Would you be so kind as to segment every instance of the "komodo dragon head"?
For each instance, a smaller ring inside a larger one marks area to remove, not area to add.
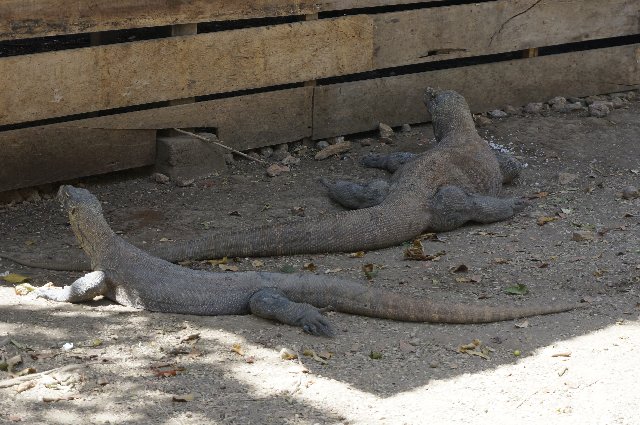
[[[113,234],[108,224],[104,219],[101,205],[97,198],[86,189],[78,188],[68,185],[62,185],[58,191],[57,198],[64,210],[68,211],[69,220],[73,231],[82,248],[85,250],[95,248],[94,244],[85,243],[89,240],[95,241],[101,239],[91,235],[103,234],[101,236],[105,237]]]
[[[475,125],[468,105],[464,97],[455,91],[428,87],[425,90],[423,99],[431,115],[434,134],[437,141],[443,140],[445,135],[466,134],[476,134]]]

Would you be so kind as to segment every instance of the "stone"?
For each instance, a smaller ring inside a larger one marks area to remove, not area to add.
[[[152,176],[151,175],[152,180],[160,184],[166,184],[170,182],[170,177],[164,174],[155,172]]]
[[[497,119],[504,118],[508,117],[508,114],[501,110],[497,109],[488,112],[488,116],[493,119]]]
[[[564,108],[564,112],[572,112],[574,111],[583,110],[584,108],[583,104],[580,102],[576,102],[572,103],[567,103]]]
[[[503,110],[508,114],[511,115],[521,115],[522,113],[522,108],[520,107],[515,107],[511,105],[506,105]]]
[[[640,197],[640,194],[638,188],[634,186],[631,185],[624,188],[623,187],[622,194],[622,198],[627,200],[634,199]]]
[[[260,149],[260,153],[261,157],[265,159],[269,158],[273,155],[274,151],[272,147],[267,146]]]
[[[569,103],[585,103],[583,99],[578,97],[567,97],[568,104]]]
[[[364,147],[369,146],[370,146],[373,144],[374,140],[370,138],[365,138],[359,141],[360,145]]]
[[[561,96],[557,96],[548,101],[547,103],[552,106],[552,107],[556,105],[563,106],[567,103],[567,99],[566,98]]]
[[[195,181],[194,179],[188,179],[178,178],[175,183],[177,187],[187,187],[193,185]]]
[[[411,132],[412,130],[411,125],[409,124],[403,124],[401,127],[401,132]]]
[[[335,144],[344,142],[344,136],[339,136],[335,137],[329,137],[327,140],[330,145],[334,145]]]
[[[394,134],[394,130],[388,125],[384,123],[379,123],[379,132],[380,138],[384,139],[387,138],[391,138]]]
[[[591,105],[592,103],[597,102],[606,101],[606,98],[603,96],[597,96],[593,95],[595,96],[587,96],[589,97],[585,98],[585,101],[587,105]]]
[[[271,164],[266,170],[266,174],[270,177],[275,177],[285,172],[289,172],[290,170],[289,166],[277,164]]]
[[[611,109],[605,102],[601,101],[592,102],[589,106],[589,115],[598,118],[603,118],[609,115],[611,111]]]
[[[572,235],[572,240],[577,242],[584,241],[589,241],[594,239],[594,233],[591,231],[574,231]]]
[[[317,142],[315,146],[316,146],[317,149],[321,150],[327,148],[330,144],[325,140],[321,140]]]
[[[289,154],[281,161],[281,164],[286,165],[295,165],[299,163],[300,162],[300,158],[297,158]]]
[[[323,160],[330,157],[341,153],[348,152],[351,148],[351,143],[347,141],[342,141],[344,142],[334,144],[327,147],[316,154],[315,157],[316,160]]]
[[[483,115],[475,115],[474,118],[475,124],[479,127],[484,127],[492,124],[492,120]]]
[[[289,155],[288,148],[288,144],[284,143],[285,144],[280,144],[275,147],[272,157],[275,161],[281,161],[286,157]]]
[[[528,114],[538,114],[542,112],[545,108],[544,109],[544,104],[539,102],[535,102],[533,103],[528,103],[524,108],[524,112]]]
[[[223,154],[223,158],[226,165],[231,165],[235,163],[235,160],[232,153],[230,152],[228,152]]]
[[[226,170],[226,165],[222,149],[212,143],[186,136],[168,136],[158,138],[157,143],[155,171],[166,175],[173,179],[180,178],[186,179],[193,178],[201,178],[209,175],[217,171],[222,171]],[[203,137],[215,138],[215,135],[207,133],[201,133]]]
[[[613,109],[619,109],[627,105],[627,101],[621,98],[616,96],[612,96],[611,99],[611,101]]]

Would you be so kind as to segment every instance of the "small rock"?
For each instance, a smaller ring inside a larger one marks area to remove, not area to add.
[[[235,160],[232,153],[224,153],[223,156],[225,163],[225,164],[230,165],[234,164],[235,162]]]
[[[563,113],[564,112],[569,112],[581,110],[585,107],[583,105],[581,102],[576,102],[572,103],[568,103],[565,105]]]
[[[564,111],[564,108],[567,103],[567,99],[565,97],[559,96],[548,101],[548,103],[554,111]]]
[[[285,172],[289,172],[290,170],[289,166],[277,164],[271,164],[266,170],[266,174],[270,177],[274,177],[279,175]]]
[[[525,113],[530,114],[537,114],[541,113],[544,109],[545,105],[543,103],[539,102],[533,102],[535,103],[530,103],[526,105],[524,109]]]
[[[361,140],[360,141],[360,145],[364,147],[366,146],[370,146],[373,144],[374,140],[370,138],[366,138]]]
[[[622,190],[622,198],[627,199],[634,199],[640,197],[639,189],[634,186],[631,185],[626,187]]]
[[[576,242],[593,240],[594,238],[594,233],[591,231],[574,231],[572,235],[572,241],[578,241]]]
[[[606,98],[602,96],[589,96],[584,99],[587,105],[590,105],[595,102],[601,102],[606,100]]]
[[[379,123],[379,130],[380,138],[391,138],[394,134],[394,130],[388,125],[384,123]]]
[[[585,103],[583,99],[578,97],[567,97],[568,104],[569,103],[581,103],[581,104]]]
[[[33,190],[29,190],[26,194],[24,192],[22,195],[24,198],[25,202],[37,202],[41,200],[43,200],[42,199],[37,189],[31,189]]]
[[[478,127],[485,127],[492,124],[492,120],[483,115],[475,115],[474,118],[475,122]]]
[[[401,127],[401,132],[410,132],[412,129],[410,125],[411,124],[403,124]]]
[[[619,109],[625,106],[626,106],[627,102],[621,98],[616,96],[612,96],[611,101],[613,109]]]
[[[342,141],[344,142],[334,144],[327,147],[316,154],[315,159],[318,160],[323,160],[331,156],[349,151],[351,148],[351,143],[347,141]]]
[[[160,173],[155,173],[151,176],[153,181],[160,184],[166,184],[170,182],[170,177],[164,174]]]
[[[272,156],[274,152],[273,148],[269,147],[264,147],[260,149],[260,154],[264,159],[268,158]]]
[[[339,143],[344,142],[344,138],[343,136],[340,136],[336,137],[331,137],[327,139],[328,143],[331,145],[333,145]]]
[[[194,179],[184,179],[180,178],[176,180],[176,186],[181,187],[187,187],[193,185],[195,181]]]
[[[504,118],[508,117],[508,114],[505,112],[501,110],[496,109],[488,112],[488,116],[493,119],[497,119]]]
[[[589,105],[589,115],[598,118],[603,118],[609,115],[611,111],[610,107],[604,102],[598,101],[599,102],[594,102]]]
[[[511,105],[508,105],[504,107],[504,110],[507,114],[512,115],[521,115],[522,113],[522,108],[520,107],[515,107]]]
[[[561,173],[558,173],[558,180],[560,184],[565,185],[570,183],[577,179],[579,177],[575,174],[567,173],[563,172],[559,172]]]
[[[288,144],[284,143],[284,144],[277,145],[275,149],[274,150],[272,157],[275,161],[281,161],[286,157],[289,155],[288,148]]]
[[[317,149],[321,150],[326,148],[330,145],[327,141],[323,140],[319,141],[315,145]]]
[[[247,152],[247,155],[252,158],[256,159],[260,159],[260,154],[256,151],[251,151]]]
[[[437,368],[439,367],[439,363],[436,361],[432,361],[429,363],[429,367],[432,368]]]
[[[289,154],[281,161],[281,164],[286,165],[295,165],[299,163],[300,162],[300,158],[293,157],[293,156]]]

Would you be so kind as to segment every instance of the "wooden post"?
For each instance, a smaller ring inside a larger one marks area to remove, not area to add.
[[[538,48],[531,48],[523,50],[523,58],[528,58],[537,57],[538,55]]]
[[[183,36],[194,35],[198,33],[197,23],[192,23],[188,24],[171,25],[171,36],[175,37],[179,36]],[[177,99],[169,101],[169,106],[174,106],[195,103],[195,97],[191,97],[189,98]],[[168,136],[177,136],[181,134],[172,129],[162,131],[163,135]],[[184,130],[192,131],[194,129],[188,128]]]

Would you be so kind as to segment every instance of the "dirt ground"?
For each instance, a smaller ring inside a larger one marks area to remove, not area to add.
[[[39,373],[77,363],[79,369],[59,371],[0,390],[0,423],[61,424],[347,424],[495,423],[639,424],[640,336],[640,199],[623,199],[619,193],[628,185],[640,186],[640,102],[635,101],[603,118],[588,117],[585,111],[497,119],[479,130],[489,140],[507,147],[529,165],[516,183],[505,188],[505,195],[530,197],[531,206],[510,221],[488,225],[470,225],[423,242],[427,253],[444,252],[437,261],[404,261],[402,246],[367,253],[359,259],[340,254],[240,260],[233,264],[241,270],[302,270],[307,263],[314,263],[317,273],[329,273],[407,294],[476,305],[523,305],[557,300],[581,302],[588,307],[562,314],[482,325],[449,325],[402,323],[328,312],[339,333],[332,339],[309,336],[298,329],[249,316],[197,317],[135,311],[103,300],[81,305],[61,304],[16,294],[12,284],[0,281],[0,357],[22,356],[14,371],[29,367]],[[238,159],[227,174],[215,175],[187,187],[155,183],[147,173],[124,173],[81,181],[103,202],[107,219],[123,237],[141,246],[185,239],[221,227],[301,220],[341,209],[327,200],[318,177],[365,179],[384,176],[385,172],[358,167],[358,158],[367,152],[424,151],[432,141],[429,125],[396,134],[391,144],[354,139],[351,152],[322,161],[314,161],[315,148],[295,152],[302,161],[289,172],[270,179],[260,164]],[[65,217],[54,199],[0,206],[0,229],[3,250],[54,256],[77,248]],[[30,269],[0,259],[0,270],[29,276],[34,287],[51,281],[60,286],[70,283],[79,274]],[[361,268],[374,263],[378,275],[368,283]],[[506,289],[518,284],[526,285],[527,295],[510,295]],[[299,360],[284,360],[280,354],[283,347],[299,355]],[[469,354],[458,348],[477,339],[482,343]],[[192,266],[220,271],[219,266],[200,262]],[[469,271],[452,273],[461,264]],[[0,371],[0,381],[11,376]]]

